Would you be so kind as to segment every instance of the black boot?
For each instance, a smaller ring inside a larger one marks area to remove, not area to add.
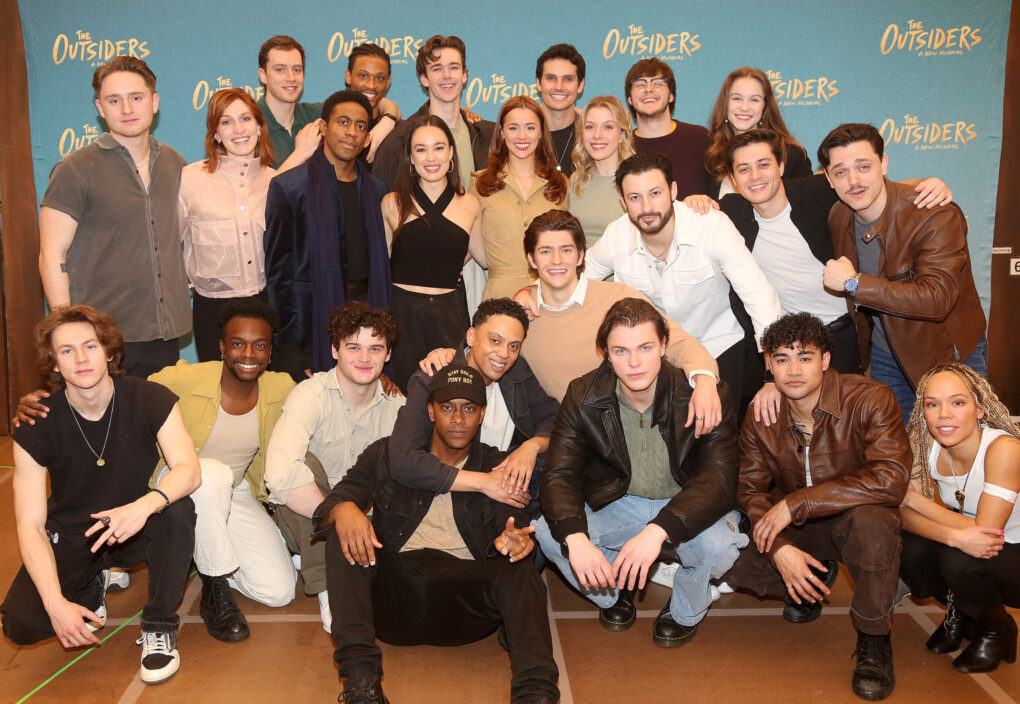
[[[946,654],[959,649],[963,641],[973,639],[976,625],[975,619],[964,614],[958,610],[953,602],[953,596],[950,592],[947,601],[947,608],[946,615],[942,623],[925,643],[925,648],[935,654]]]
[[[628,590],[620,590],[617,602],[613,606],[600,609],[599,620],[602,626],[611,631],[625,631],[633,625],[636,619],[636,611],[633,601],[633,592]]]
[[[667,603],[656,619],[653,628],[653,642],[660,647],[669,648],[679,647],[691,641],[696,634],[698,625],[686,626],[677,623],[672,617],[670,611],[670,602]]]
[[[858,637],[856,653],[857,663],[852,676],[852,687],[855,694],[865,700],[876,701],[889,697],[895,686],[895,680],[890,635],[871,635],[858,631]]]
[[[222,576],[212,577],[201,574],[202,588],[200,607],[200,614],[210,635],[219,640],[227,642],[234,642],[246,639],[250,634],[249,627],[243,614],[236,604],[226,577]]]
[[[790,597],[788,591],[782,616],[788,621],[794,623],[807,623],[815,620],[820,616],[822,609],[822,601],[812,603],[802,599],[799,605]],[[839,564],[831,559],[822,563],[827,570],[824,573],[813,567],[810,568],[813,574],[818,578],[815,583],[819,582],[826,587],[831,587],[835,581],[839,570]]]
[[[344,683],[343,689],[342,693],[338,696],[338,704],[389,704],[389,700],[385,697],[381,685],[381,680],[377,679],[373,682],[369,683],[361,682],[356,682],[348,678]]]
[[[978,620],[974,637],[970,644],[953,662],[953,668],[965,673],[983,673],[995,670],[1000,662],[1015,663],[1017,650],[1017,625],[1012,616],[1001,606],[984,611]]]

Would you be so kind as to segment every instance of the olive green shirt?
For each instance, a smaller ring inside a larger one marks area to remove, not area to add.
[[[671,498],[680,492],[681,488],[674,479],[670,470],[668,448],[659,428],[652,425],[652,416],[653,410],[651,406],[642,413],[633,408],[625,398],[619,381],[617,381],[616,393],[619,403],[620,417],[631,466],[631,479],[627,494],[650,499],[664,499]]]

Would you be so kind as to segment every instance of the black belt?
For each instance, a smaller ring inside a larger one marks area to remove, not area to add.
[[[348,297],[366,294],[368,291],[368,279],[365,279],[357,281],[353,281],[346,284],[346,294]]]
[[[849,314],[844,314],[835,320],[824,326],[831,332],[834,333],[845,329],[852,326],[853,322]]]

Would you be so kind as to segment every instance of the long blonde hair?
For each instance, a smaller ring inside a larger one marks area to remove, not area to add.
[[[934,501],[936,494],[936,486],[928,468],[928,458],[931,448],[931,435],[924,417],[924,399],[928,383],[934,375],[943,372],[952,372],[962,381],[974,400],[978,409],[984,413],[983,422],[986,427],[1002,430],[1020,440],[1020,427],[1012,421],[1008,410],[999,399],[986,380],[981,377],[971,368],[963,364],[954,362],[935,366],[924,375],[918,383],[915,396],[915,404],[907,426],[907,431],[914,457],[914,467],[911,479],[919,479],[925,496]]]
[[[613,120],[621,130],[621,139],[618,149],[618,156],[620,162],[634,154],[633,135],[630,116],[623,104],[616,98],[612,96],[596,96],[590,100],[584,108],[581,116],[582,132],[584,123],[590,110],[599,107],[608,109],[613,116]],[[595,162],[587,151],[583,141],[583,135],[576,135],[574,147],[572,151],[572,160],[575,167],[575,171],[571,178],[571,186],[575,194],[580,196],[590,183],[595,167]]]

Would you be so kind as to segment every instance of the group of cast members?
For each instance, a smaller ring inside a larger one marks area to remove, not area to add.
[[[642,58],[626,74],[624,101],[601,95],[580,106],[586,63],[569,43],[550,47],[535,64],[541,99],[511,97],[491,124],[460,105],[467,75],[466,48],[458,37],[437,35],[422,43],[415,69],[428,100],[407,120],[389,98],[390,56],[372,43],[352,50],[343,89],[320,103],[302,103],[304,49],[290,36],[271,37],[258,52],[262,99],[228,88],[210,97],[204,159],[191,164],[149,134],[159,100],[152,71],[139,58],[117,57],[94,72],[96,106],[110,131],[55,165],[41,206],[39,267],[51,312],[35,328],[40,367],[49,387],[23,397],[14,439],[16,519],[23,563],[1,607],[4,635],[21,646],[56,636],[66,649],[92,645],[106,619],[106,594],[131,582],[125,568],[148,562],[150,596],[141,618],[141,680],[162,683],[180,668],[178,605],[193,561],[202,582],[200,614],[211,637],[238,642],[251,634],[232,592],[274,607],[294,600],[298,572],[335,642],[343,702],[384,704],[382,655],[377,643],[457,645],[497,633],[512,662],[511,703],[559,701],[542,566],[548,563],[598,607],[602,626],[622,632],[637,620],[633,594],[654,577],[673,589],[652,627],[652,642],[667,649],[690,643],[720,589],[784,598],[783,617],[794,624],[815,621],[843,563],[855,584],[849,613],[858,635],[852,691],[869,701],[886,698],[896,686],[890,636],[895,606],[909,593],[946,604],[945,619],[924,645],[966,673],[987,672],[1016,658],[1017,626],[1005,607],[1020,607],[1020,431],[986,381],[985,317],[972,278],[964,215],[941,179],[890,182],[882,137],[872,125],[851,122],[832,129],[817,151],[820,174],[782,121],[769,81],[759,69],[741,67],[725,77],[707,129],[672,119],[677,83],[667,63]],[[199,364],[179,360],[179,339],[193,330]]]

